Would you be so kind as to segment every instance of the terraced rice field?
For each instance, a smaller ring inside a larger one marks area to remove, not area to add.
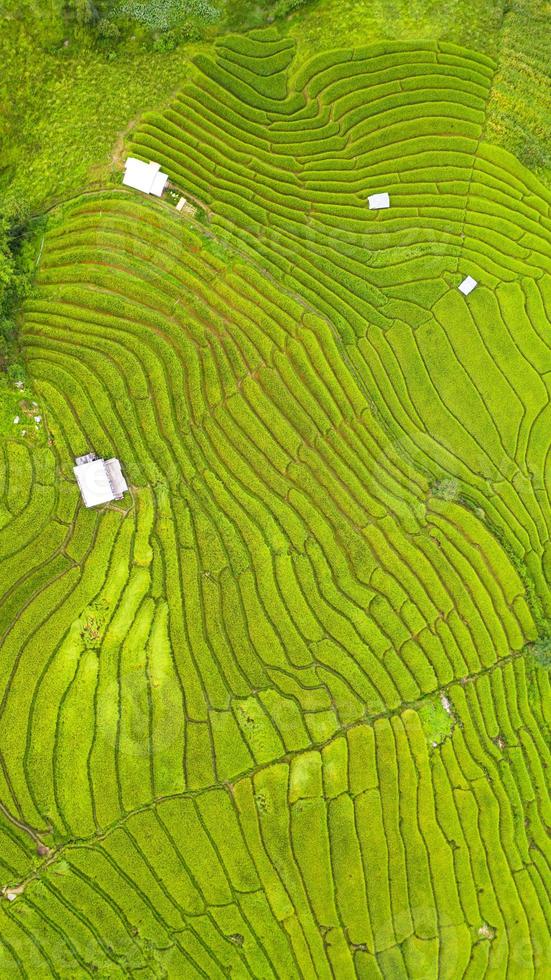
[[[549,959],[549,676],[545,639],[550,633],[550,194],[510,156],[480,139],[494,65],[484,56],[446,44],[391,44],[333,52],[296,65],[292,43],[269,31],[221,41],[165,113],[147,116],[130,138],[129,152],[161,163],[177,186],[203,206],[209,223],[182,218],[168,205],[118,189],[79,198],[55,214],[46,237],[35,292],[25,305],[24,345],[52,444],[31,452],[22,439],[8,441],[3,452],[3,642],[0,715],[1,882],[17,895],[0,903],[2,976],[416,978],[544,977]],[[91,449],[120,457],[133,492],[115,507],[85,511],[72,478],[73,456]],[[367,194],[388,190],[390,210],[368,212]],[[469,273],[481,283],[467,299],[455,287]]]

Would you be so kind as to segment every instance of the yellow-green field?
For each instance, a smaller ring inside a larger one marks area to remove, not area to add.
[[[179,96],[163,111],[146,114],[126,140],[129,154],[158,161],[196,208],[195,217],[120,187],[84,194],[51,212],[33,292],[24,303],[21,339],[40,423],[2,443],[0,729],[0,973],[2,977],[412,978],[419,980],[547,977],[550,951],[549,740],[550,582],[551,192],[512,155],[488,140],[487,117],[497,66],[487,55],[444,41],[391,41],[331,49],[306,59],[293,38],[273,28],[218,40],[210,55],[199,55]],[[84,509],[72,473],[73,457],[91,450],[120,458],[132,490],[117,505]],[[391,208],[370,212],[366,197],[389,191]],[[480,283],[467,298],[456,287],[468,273]]]

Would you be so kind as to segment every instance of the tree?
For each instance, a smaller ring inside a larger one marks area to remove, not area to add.
[[[70,10],[73,12],[77,22],[81,26],[87,26],[96,23],[99,19],[100,15],[97,7],[93,0],[70,0],[69,5]]]
[[[2,216],[0,219],[0,310],[2,309],[3,301],[9,286],[12,283],[14,274],[14,262],[10,247],[9,236],[9,227],[6,219]]]

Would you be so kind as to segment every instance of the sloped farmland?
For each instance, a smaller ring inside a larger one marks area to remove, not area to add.
[[[313,977],[544,977],[549,949],[549,529],[550,195],[507,154],[484,143],[481,132],[494,67],[487,58],[449,45],[389,45],[331,53],[297,66],[292,43],[266,32],[220,42],[166,113],[147,116],[129,140],[132,154],[161,162],[175,184],[205,209],[206,223],[178,216],[172,207],[120,190],[85,196],[64,207],[49,224],[34,295],[26,302],[23,334],[27,360],[47,419],[52,444],[33,456],[14,441],[5,453],[4,604],[1,706],[2,881],[16,898],[0,903],[3,974],[28,976]],[[121,458],[133,492],[116,507],[86,512],[73,485],[72,458],[90,448]],[[368,211],[368,194],[388,191],[389,210]],[[456,288],[468,273],[480,283],[468,298]]]

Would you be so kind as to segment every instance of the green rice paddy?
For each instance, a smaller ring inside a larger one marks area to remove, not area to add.
[[[551,192],[508,151],[486,141],[486,115],[496,68],[490,57],[445,41],[395,41],[328,50],[304,60],[276,28],[217,40],[211,55],[200,54],[179,95],[164,111],[146,114],[126,140],[129,154],[158,161],[198,210],[195,218],[120,187],[80,196],[51,213],[33,293],[25,302],[21,341],[43,429],[33,443],[19,434],[2,442],[0,732],[0,973],[7,977],[447,978],[545,978],[550,951],[548,638],[551,634],[550,453]],[[73,481],[73,456],[90,451],[119,456],[132,491],[114,506],[86,511]],[[389,210],[368,211],[367,196],[389,191]],[[468,273],[480,283],[467,298],[456,287]]]

